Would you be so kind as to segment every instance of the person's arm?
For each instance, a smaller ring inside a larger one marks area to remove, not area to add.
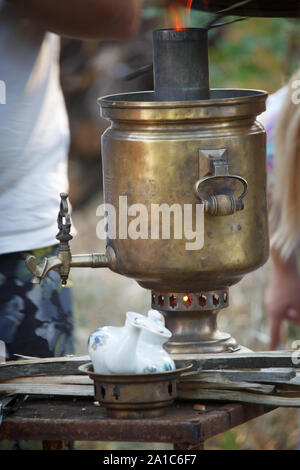
[[[283,260],[277,250],[271,249],[271,256],[273,267],[265,298],[265,306],[269,317],[270,325],[270,348],[275,349],[279,345],[281,325],[284,320],[292,321],[296,323],[300,323],[300,278],[297,260],[297,254],[295,253],[287,260]]]
[[[138,29],[140,18],[140,5],[142,0],[7,0],[7,2],[15,7],[25,16],[41,25],[44,29],[58,34],[62,36],[84,39],[108,39],[117,40],[124,39],[132,35]]]

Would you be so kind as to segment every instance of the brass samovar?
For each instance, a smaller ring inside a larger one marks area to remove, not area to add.
[[[58,237],[60,242],[58,256],[45,260],[39,266],[34,257],[27,258],[27,266],[34,275],[34,282],[39,283],[51,269],[58,268],[65,285],[71,267],[107,267],[117,273],[135,279],[143,287],[152,292],[152,308],[164,313],[167,328],[172,331],[172,339],[167,345],[168,351],[177,358],[196,358],[199,353],[239,351],[240,347],[230,334],[220,332],[217,327],[217,312],[229,305],[228,288],[241,280],[244,275],[258,268],[267,261],[269,252],[266,193],[266,133],[255,118],[264,111],[267,95],[264,91],[237,89],[209,89],[207,29],[185,29],[181,30],[158,30],[154,32],[154,91],[109,96],[99,99],[102,115],[112,123],[102,137],[104,203],[116,209],[116,236],[112,236],[112,221],[108,214],[107,249],[105,254],[73,255],[69,247],[71,223],[67,205],[67,195],[63,193],[58,222],[60,231]],[[144,207],[150,215],[154,208],[170,208],[171,237],[153,236],[150,225],[147,233],[133,239],[122,232],[120,200],[129,207]],[[197,227],[197,207],[202,209],[202,240],[199,234],[199,246],[187,249],[187,238],[173,235],[180,228],[175,220],[175,213],[178,208],[189,208],[193,225]]]

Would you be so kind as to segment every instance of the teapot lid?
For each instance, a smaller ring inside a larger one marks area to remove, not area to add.
[[[148,312],[148,318],[149,318],[157,323],[161,323],[164,327],[165,323],[165,319],[163,315],[159,311],[152,309],[151,308]]]
[[[171,338],[172,334],[164,325],[164,323],[161,317],[163,318],[159,312],[153,310],[148,312],[148,316],[143,315],[135,312],[126,312],[126,323],[139,328],[147,330],[158,335],[162,336],[166,338]],[[156,314],[153,313],[156,312]]]

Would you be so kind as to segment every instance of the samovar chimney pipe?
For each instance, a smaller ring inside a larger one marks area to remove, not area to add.
[[[205,100],[210,98],[209,84],[208,34],[207,29],[200,28],[178,30],[172,29],[158,30],[154,31],[153,36],[154,72],[155,101],[182,101]]]

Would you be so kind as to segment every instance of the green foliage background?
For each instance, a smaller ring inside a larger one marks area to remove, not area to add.
[[[270,92],[274,92],[284,84],[292,74],[300,65],[300,35],[299,20],[291,19],[267,18],[248,18],[247,20],[228,25],[221,28],[213,29],[209,32],[210,44],[210,73],[211,87],[239,87],[265,89]],[[145,0],[143,14],[144,19],[156,19],[157,27],[171,27],[171,16],[167,9],[159,7],[158,0]],[[190,27],[204,27],[211,18],[211,14],[192,10]],[[231,20],[235,17],[228,17],[222,21]],[[151,30],[144,33],[151,34]]]

